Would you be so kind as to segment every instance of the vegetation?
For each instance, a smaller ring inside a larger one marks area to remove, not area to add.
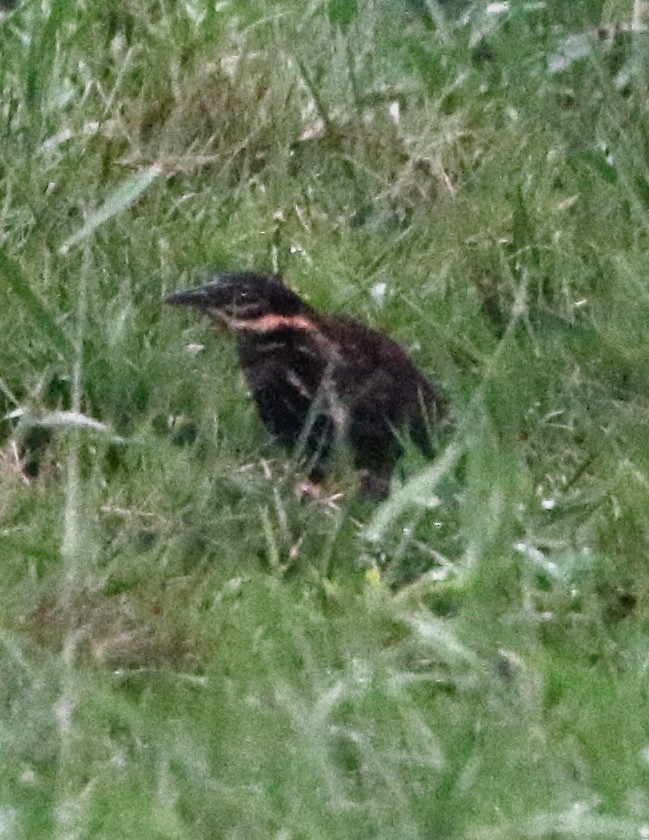
[[[11,838],[476,838],[638,838],[649,833],[649,705],[646,674],[649,643],[649,370],[646,334],[649,317],[649,68],[646,32],[632,25],[633,3],[594,0],[463,4],[406,0],[292,0],[87,3],[76,0],[5,2],[0,13],[0,357],[0,549],[1,555],[0,836]],[[279,270],[315,307],[352,313],[399,339],[454,405],[455,426],[432,465],[409,450],[392,497],[381,506],[359,502],[344,467],[328,488],[331,499],[297,498],[299,474],[268,439],[244,390],[231,341],[163,303],[166,293],[226,267]]]

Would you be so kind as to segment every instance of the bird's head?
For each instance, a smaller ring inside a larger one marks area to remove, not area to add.
[[[184,305],[196,308],[235,330],[250,330],[263,332],[271,330],[307,315],[312,310],[299,296],[286,287],[278,276],[241,272],[218,274],[211,281],[199,287],[173,293],[166,298],[167,304]]]

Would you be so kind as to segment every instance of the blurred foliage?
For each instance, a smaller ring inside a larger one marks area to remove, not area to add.
[[[557,1],[489,3],[329,0],[94,4],[55,0],[49,4],[3,3],[0,12],[0,320],[0,543],[3,559],[0,714],[3,754],[0,832],[12,837],[411,837],[462,838],[639,837],[648,825],[646,658],[649,606],[647,284],[649,181],[646,33],[632,22],[640,4]],[[278,269],[316,307],[353,314],[396,337],[450,398],[455,422],[439,458],[430,465],[408,450],[391,499],[378,509],[353,498],[353,477],[340,470],[323,500],[297,497],[298,474],[260,428],[227,337],[163,308],[164,295],[216,268]]]

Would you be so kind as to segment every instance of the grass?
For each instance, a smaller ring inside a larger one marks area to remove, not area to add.
[[[649,638],[647,370],[649,184],[646,33],[628,30],[634,3],[511,2],[499,11],[487,3],[324,2],[88,4],[56,0],[48,5],[26,2],[0,11],[0,322],[0,548],[3,560],[0,711],[0,837],[305,838],[637,838],[649,832],[646,652]],[[449,397],[457,421],[445,448],[431,465],[409,451],[390,500],[379,507],[353,500],[345,471],[330,486],[347,492],[337,507],[294,496],[295,471],[264,434],[243,387],[231,341],[162,304],[165,294],[220,268],[277,269],[318,308],[349,312],[396,337]]]

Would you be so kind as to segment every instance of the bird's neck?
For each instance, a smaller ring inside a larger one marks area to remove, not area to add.
[[[302,314],[292,315],[266,314],[254,319],[238,319],[234,318],[229,320],[229,324],[230,328],[238,332],[247,333],[270,333],[275,331],[287,329],[289,330],[294,329],[302,332],[311,333],[315,332],[317,328],[311,319],[307,316]]]

